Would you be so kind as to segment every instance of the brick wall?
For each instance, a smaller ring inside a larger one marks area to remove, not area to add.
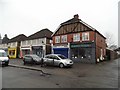
[[[70,34],[66,34],[67,36],[67,42],[66,43],[74,42],[73,41],[73,34],[75,34],[77,33],[74,33]],[[86,31],[89,32],[89,37],[90,35],[89,40],[90,41],[94,41],[95,40],[94,37],[94,31]],[[84,32],[79,32],[80,36],[80,41],[77,42],[80,42],[82,41],[82,33]],[[53,39],[53,44],[55,45],[56,44],[55,41],[55,36],[51,39]],[[61,37],[63,35],[58,35]],[[59,44],[64,44],[60,42]]]
[[[103,56],[107,55],[106,54],[106,45],[105,38],[104,38],[99,34],[96,32],[96,58],[100,58],[101,54],[101,48],[102,50]]]

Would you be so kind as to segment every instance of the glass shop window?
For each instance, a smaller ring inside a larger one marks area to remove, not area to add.
[[[86,59],[90,60],[92,56],[91,51],[91,49],[89,48],[80,48],[79,50],[79,54],[81,59]]]
[[[10,50],[9,53],[10,56],[14,56],[15,54],[15,50]]]
[[[74,48],[73,50],[72,48],[72,58],[73,58],[77,59],[79,55],[78,52],[78,48]]]

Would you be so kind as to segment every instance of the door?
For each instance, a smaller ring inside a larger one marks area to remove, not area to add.
[[[55,66],[59,66],[60,60],[57,56],[53,56],[53,65]]]
[[[53,65],[53,56],[50,55],[50,56],[45,57],[45,63],[48,65]]]

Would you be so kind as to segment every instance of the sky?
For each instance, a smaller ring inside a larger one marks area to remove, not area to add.
[[[113,38],[112,38],[115,42],[115,44],[118,44],[118,4],[119,0],[0,0],[0,33],[3,38],[6,33],[10,39],[20,34],[24,34],[27,36],[28,36],[42,29],[47,28],[52,31],[54,32],[59,26],[62,23],[72,18],[75,14],[79,14],[79,18],[100,32],[101,34],[106,35],[106,33],[107,33],[111,34]]]

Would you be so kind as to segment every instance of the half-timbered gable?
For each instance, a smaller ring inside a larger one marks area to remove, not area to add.
[[[71,19],[65,22],[60,24],[60,26],[57,30],[53,35],[53,36],[67,34],[80,32],[89,31],[96,30],[89,25],[84,22],[80,19],[79,20],[79,16],[78,15],[74,15],[74,18]]]

